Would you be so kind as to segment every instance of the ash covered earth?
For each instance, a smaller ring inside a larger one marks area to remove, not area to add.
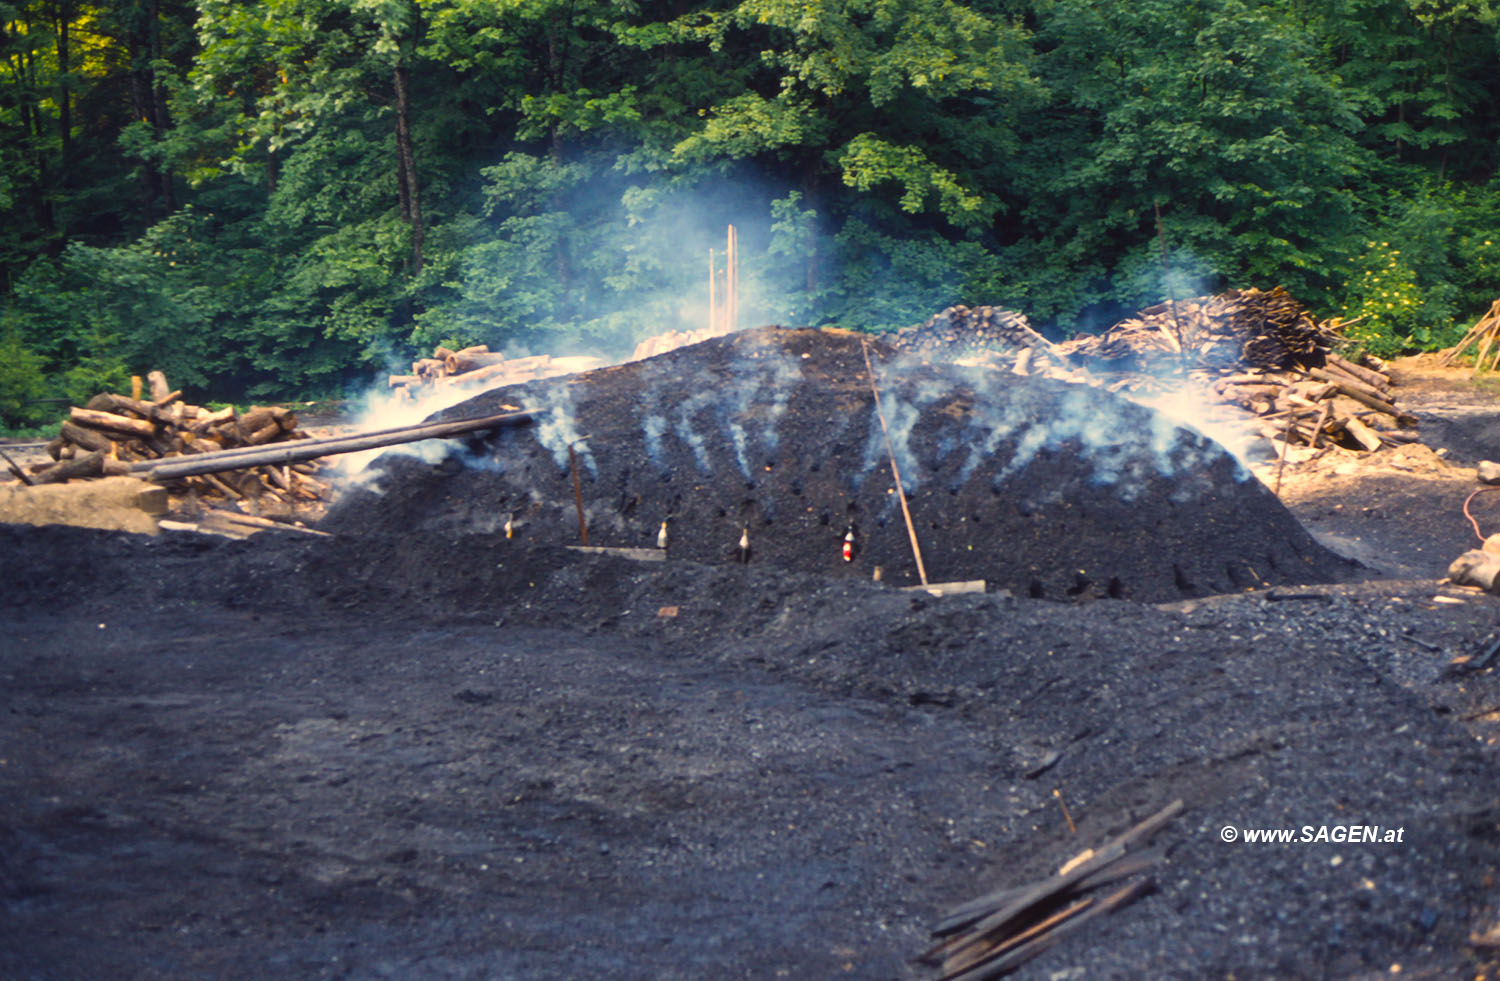
[[[392,454],[383,460],[390,476],[343,500],[327,527],[440,534],[498,530],[509,519],[517,540],[549,544],[580,542],[569,449],[573,447],[591,545],[652,547],[666,521],[669,558],[711,563],[743,560],[741,537],[749,543],[749,561],[800,571],[870,579],[878,566],[885,581],[913,585],[920,578],[903,518],[859,334],[843,331],[763,328],[718,338],[654,358],[552,382],[496,390],[447,410],[441,418],[489,414],[508,404],[548,410],[535,427],[507,430],[437,468]],[[929,581],[983,580],[1014,593],[1052,599],[1111,597],[1158,601],[1267,585],[1334,581],[1351,575],[1351,565],[1318,545],[1269,492],[1217,444],[1151,410],[1090,387],[921,361],[871,342],[868,352]],[[853,530],[853,561],[845,561],[841,545]]]
[[[983,575],[1012,593],[935,597],[890,588],[912,579],[898,510],[892,508],[857,337],[764,332],[485,401],[558,408],[542,425],[507,432],[436,460],[390,456],[371,491],[347,499],[318,539],[268,533],[243,541],[0,525],[0,977],[112,977],[935,978],[916,958],[947,909],[990,890],[1032,881],[1175,799],[1187,807],[1156,839],[1168,848],[1151,893],[1067,938],[1016,973],[1023,978],[1477,977],[1497,967],[1480,938],[1500,920],[1497,670],[1455,670],[1494,641],[1500,600],[1421,579],[1330,582],[1348,573],[1210,445],[1105,398],[1008,378],[1005,393],[952,369],[899,364],[872,349],[933,579]],[[669,562],[577,552],[566,441],[587,435],[579,468],[594,544],[649,545],[669,514]],[[1402,830],[1400,843],[1224,842],[1223,828],[1314,829],[1341,824]],[[1469,492],[1457,481],[1421,485],[1443,512]],[[852,517],[863,551],[845,567],[839,537]],[[1111,414],[1064,416],[1070,395]],[[731,553],[748,525],[754,553],[744,566]],[[1239,589],[1228,567],[1241,560],[1258,574]],[[1087,435],[1094,423],[1132,437],[1122,443]],[[992,446],[967,471],[969,445]]]

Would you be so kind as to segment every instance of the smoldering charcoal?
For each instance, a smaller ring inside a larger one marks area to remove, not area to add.
[[[671,520],[671,558],[708,563],[739,561],[742,529],[752,529],[753,561],[788,570],[867,579],[881,566],[885,582],[911,585],[919,580],[864,365],[861,336],[852,332],[766,328],[729,335],[653,358],[589,373],[559,385],[496,389],[447,410],[437,418],[484,414],[506,404],[548,405],[544,424],[497,435],[477,454],[487,465],[450,472],[392,456],[384,492],[352,495],[331,514],[324,527],[449,535],[493,525],[496,515],[518,514],[531,544],[574,544],[578,531],[566,451],[568,440],[587,433],[581,486],[593,545],[651,546],[663,520]],[[926,564],[937,579],[984,581],[1016,593],[1058,599],[1110,597],[1157,601],[1259,586],[1334,581],[1348,576],[1352,566],[1316,543],[1261,484],[1215,443],[1144,407],[1090,387],[922,361],[875,343],[872,352],[894,450]],[[842,539],[852,521],[862,538],[857,561],[843,562]]]

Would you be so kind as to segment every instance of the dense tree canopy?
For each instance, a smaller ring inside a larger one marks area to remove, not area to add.
[[[1057,333],[1097,327],[1166,295],[1282,283],[1324,315],[1358,318],[1351,330],[1379,351],[1441,343],[1500,293],[1500,123],[1497,12],[1492,0],[986,0],[678,0],[663,4],[587,0],[0,0],[0,424],[24,423],[44,393],[77,396],[156,366],[197,393],[223,398],[334,394],[436,342],[618,352],[642,335],[704,323],[708,258],[731,222],[740,229],[743,322],[823,323],[877,329],[912,323],[953,302],[1007,304]]]

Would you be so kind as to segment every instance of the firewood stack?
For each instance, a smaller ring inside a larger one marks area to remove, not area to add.
[[[391,374],[388,379],[389,388],[410,397],[451,388],[479,390],[519,383],[536,379],[591,370],[605,364],[601,359],[592,357],[552,357],[548,355],[514,358],[490,351],[486,345],[477,345],[455,351],[441,346],[435,348],[432,357],[412,361],[410,374]]]
[[[182,402],[180,391],[169,390],[163,373],[151,372],[149,398],[108,393],[96,394],[84,407],[72,407],[60,433],[45,449],[55,462],[32,467],[32,483],[54,483],[66,480],[143,472],[150,461],[201,454],[229,448],[267,446],[281,441],[307,439],[307,434],[298,429],[296,413],[281,406],[255,406],[242,413],[231,406],[217,411]],[[171,484],[170,490],[200,498],[220,498],[240,502],[248,501],[259,510],[290,514],[299,504],[316,503],[326,499],[331,486],[314,478],[316,461],[283,467],[263,466],[184,478]]]
[[[945,309],[921,325],[904,328],[882,338],[893,347],[927,357],[939,355],[949,360],[997,354],[1018,355],[1022,351],[1050,352],[1054,345],[1033,329],[1023,314],[1000,307],[991,306],[969,307],[959,305]]]
[[[1369,451],[1418,441],[1417,418],[1398,409],[1388,374],[1352,362],[1333,352],[1327,352],[1322,368],[1229,374],[1214,381],[1206,389],[1215,400],[1245,409],[1257,417],[1261,434],[1274,442],[1315,447],[1334,444],[1349,449]]]
[[[1148,307],[1097,336],[1079,337],[1057,346],[1067,357],[1092,366],[1105,361],[1110,370],[1141,370],[1183,368],[1238,369],[1249,367],[1271,370],[1321,367],[1327,353],[1340,339],[1334,331],[1319,323],[1280,286],[1268,291],[1247,289]]]
[[[1334,346],[1343,341],[1332,324],[1320,324],[1283,289],[1249,289],[1177,302],[1155,305],[1095,336],[1080,337],[1055,346],[1058,353],[1112,379],[1104,387],[1142,393],[1168,388],[1166,377],[1182,380],[1206,393],[1209,401],[1246,410],[1256,417],[1259,432],[1276,446],[1339,447],[1362,452],[1417,441],[1417,418],[1397,408],[1391,380],[1376,362],[1361,365],[1336,353]]]

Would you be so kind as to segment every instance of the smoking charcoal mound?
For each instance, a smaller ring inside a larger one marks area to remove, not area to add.
[[[323,525],[331,530],[446,536],[499,532],[510,518],[516,540],[531,545],[576,545],[580,540],[568,446],[573,445],[591,546],[653,547],[664,519],[668,524],[668,558],[713,563],[744,561],[738,542],[749,540],[749,562],[804,572],[871,579],[877,566],[888,584],[912,585],[919,581],[871,391],[859,333],[765,328],[717,338],[639,362],[491,391],[439,414],[437,420],[499,411],[503,404],[550,409],[537,424],[470,441],[437,466],[399,453],[380,458],[373,488],[348,494]],[[1267,585],[1336,581],[1350,576],[1352,565],[1318,545],[1272,495],[1217,444],[1145,408],[1093,388],[950,365],[929,365],[870,340],[868,346],[929,581],[981,579],[1017,594],[1060,600],[1113,597],[1155,602]],[[851,526],[855,536],[853,561],[844,561],[842,545]]]

